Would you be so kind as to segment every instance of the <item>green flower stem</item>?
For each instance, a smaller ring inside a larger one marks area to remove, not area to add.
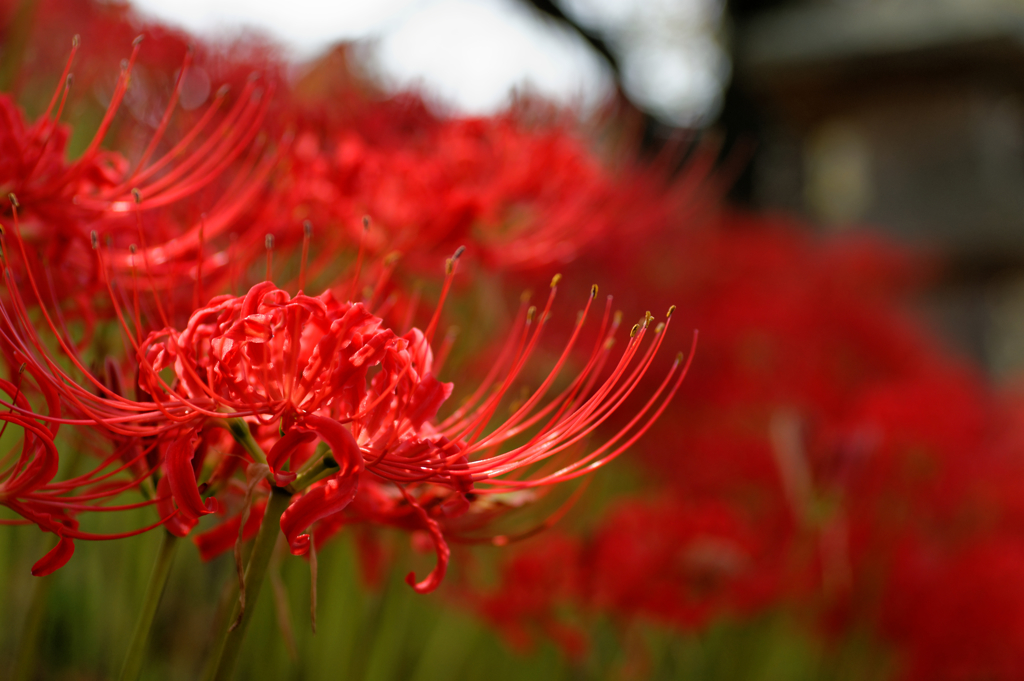
[[[136,681],[140,675],[154,618],[167,583],[176,550],[180,539],[165,530],[162,534],[162,538],[143,604],[121,672],[119,677],[120,681]]]
[[[309,469],[297,477],[292,483],[287,486],[287,489],[293,493],[304,490],[314,483],[338,472],[339,466],[335,459],[330,456],[326,456]]]
[[[210,630],[217,638],[209,646],[203,671],[200,681],[213,681],[218,661],[218,657],[223,647],[226,636],[228,632],[228,628],[233,620],[229,619],[233,608],[238,599],[238,586],[235,580],[226,581],[218,602],[212,620]],[[246,561],[252,551],[245,551]]]
[[[238,620],[238,626],[227,632],[217,663],[215,677],[216,681],[228,681],[232,679],[246,631],[256,605],[259,595],[273,552],[280,526],[280,519],[290,502],[292,494],[284,489],[274,487],[264,513],[264,517],[245,571],[245,607],[239,620],[238,615],[239,607],[236,603],[231,622]]]
[[[237,442],[244,447],[254,460],[260,463],[267,464],[267,459],[265,453],[252,435],[249,424],[240,418],[231,418],[224,421],[215,422],[215,425],[223,424],[229,431]]]
[[[11,680],[16,681],[29,681],[36,677],[36,663],[38,655],[39,639],[42,631],[50,588],[53,578],[52,574],[34,579],[33,591],[27,616],[15,660]]]

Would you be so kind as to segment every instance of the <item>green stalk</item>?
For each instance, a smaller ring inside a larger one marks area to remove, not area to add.
[[[237,626],[226,633],[223,646],[219,653],[214,680],[219,681],[228,681],[232,679],[246,631],[256,605],[263,581],[266,575],[280,528],[280,519],[291,500],[291,493],[280,488],[274,487],[267,505],[262,523],[254,544],[245,572],[245,607],[239,619],[239,604],[235,606],[231,622],[238,622]]]
[[[219,420],[213,421],[214,425],[225,427],[236,441],[246,449],[256,462],[261,463],[267,463],[266,455],[253,436],[250,429],[249,424],[240,418],[231,418],[226,420]]]
[[[201,681],[213,681],[218,661],[218,657],[223,648],[228,629],[233,620],[228,618],[231,616],[233,606],[237,603],[238,595],[238,586],[236,580],[226,582],[218,601],[212,620],[210,628],[211,635],[216,637],[208,648],[206,660],[201,677]],[[245,558],[248,559],[248,551]]]
[[[24,629],[16,656],[13,672],[11,677],[12,681],[29,681],[35,677],[40,635],[42,631],[50,588],[53,578],[52,574],[34,579],[33,591]]]
[[[162,538],[143,604],[121,672],[119,677],[120,681],[136,681],[140,675],[154,618],[166,586],[178,544],[178,538],[165,530],[162,534]]]
[[[334,458],[330,456],[326,456],[299,476],[290,484],[285,488],[292,493],[296,493],[305,489],[315,483],[337,473],[340,467]]]

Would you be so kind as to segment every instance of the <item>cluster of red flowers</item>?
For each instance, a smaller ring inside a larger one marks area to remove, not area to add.
[[[685,267],[636,269],[624,275],[637,286],[674,293],[691,323],[702,330],[702,350],[683,392],[636,453],[653,478],[652,501],[619,503],[581,539],[541,537],[511,560],[499,587],[477,596],[480,611],[519,642],[528,631],[549,631],[564,625],[565,607],[629,620],[641,618],[692,631],[723,615],[734,618],[774,611],[788,612],[832,638],[868,633],[894,651],[896,672],[905,679],[1016,678],[1024,667],[1019,640],[1024,613],[1015,578],[1024,542],[1021,526],[1022,456],[1019,405],[987,384],[979,371],[947,350],[908,309],[909,295],[927,272],[903,252],[879,240],[860,237],[817,238],[790,220],[728,214],[688,234],[662,234],[656,248],[681,254]],[[558,589],[531,566],[554,550],[572,567]],[[656,262],[641,246],[625,256],[629,243],[613,243],[593,260],[599,268],[611,258]],[[584,629],[577,627],[569,652],[578,650]],[[630,281],[617,279],[628,297]]]
[[[223,522],[195,536],[205,558],[226,550],[277,520],[293,554],[310,554],[310,530],[320,542],[352,522],[389,525],[427,533],[437,552],[437,567],[415,590],[434,590],[447,570],[446,536],[479,529],[503,508],[600,467],[630,447],[664,411],[687,372],[682,352],[619,431],[588,452],[582,441],[616,414],[642,382],[667,335],[672,311],[660,322],[648,311],[631,329],[620,353],[613,352],[622,317],[592,287],[563,351],[529,398],[513,403],[552,315],[559,276],[539,309],[524,298],[491,371],[447,418],[437,416],[454,387],[437,379],[444,357],[434,358],[433,340],[461,256],[498,269],[527,268],[567,259],[611,225],[601,205],[613,200],[614,182],[565,124],[521,125],[512,118],[449,122],[392,102],[352,101],[370,113],[333,126],[314,123],[322,103],[293,100],[274,66],[229,87],[196,95],[193,75],[217,70],[181,37],[163,33],[158,58],[179,61],[162,113],[126,111],[146,46],[144,36],[132,41],[95,135],[75,161],[66,160],[72,130],[62,122],[81,45],[77,35],[47,111],[29,125],[11,99],[3,95],[3,250],[5,295],[0,303],[0,348],[15,375],[3,384],[4,422],[22,430],[0,479],[0,503],[21,517],[0,522],[34,524],[58,536],[59,544],[33,567],[34,574],[48,574],[71,559],[75,540],[123,537],[162,525],[175,536],[189,535],[205,515],[227,514]],[[439,299],[424,331],[415,326],[418,293],[409,297],[395,281],[395,248],[428,262],[450,248]],[[79,528],[82,514],[148,506],[158,510],[153,525],[117,535],[98,535]],[[62,452],[83,437],[101,460],[89,473],[66,479],[58,477]],[[123,8],[91,7],[97,24],[125,25]],[[278,270],[298,267],[292,293],[272,282],[275,258]],[[570,378],[564,376],[591,332],[593,349]],[[111,335],[121,337],[123,352],[95,347]],[[115,505],[112,500],[137,489],[142,502]],[[271,517],[269,500],[277,494],[288,502]],[[100,148],[114,127],[118,153]],[[324,288],[321,295],[306,295],[307,279]],[[266,257],[265,280],[251,282]],[[367,209],[377,218],[373,229],[361,216]],[[247,292],[208,296],[229,286]],[[513,401],[508,417],[496,416]]]
[[[278,522],[292,553],[315,559],[317,546],[350,525],[397,527],[428,539],[438,555],[435,570],[413,588],[432,591],[446,574],[451,540],[479,541],[496,517],[635,448],[652,481],[648,499],[621,501],[581,537],[552,532],[522,547],[505,566],[500,588],[471,596],[479,612],[521,645],[539,631],[577,655],[586,649],[586,629],[563,610],[652,619],[684,630],[772,609],[793,611],[833,637],[866,630],[895,650],[905,679],[1018,678],[1022,671],[1024,538],[1020,407],[935,341],[905,305],[917,272],[907,255],[876,240],[814,237],[790,221],[724,213],[681,230],[698,191],[714,195],[703,154],[678,173],[629,166],[612,173],[564,117],[524,105],[498,117],[464,120],[436,116],[415,96],[384,98],[367,85],[314,72],[296,84],[267,50],[219,52],[156,26],[139,43],[125,7],[46,0],[36,30],[12,88],[31,101],[43,72],[53,77],[36,116],[26,118],[11,96],[0,95],[0,211],[3,269],[0,345],[11,375],[0,381],[0,441],[19,440],[0,459],[0,505],[11,511],[0,523],[34,524],[59,539],[33,572],[50,573],[71,559],[75,540],[104,539],[159,528],[193,538],[204,558],[216,557]],[[493,320],[508,311],[503,343],[480,343],[478,358],[462,356],[456,381],[440,381],[452,343],[435,344],[445,301],[468,262]],[[622,315],[592,287],[575,322],[556,311],[557,274],[542,305],[507,303],[500,287],[547,281],[558,267],[576,281],[599,280],[626,310],[669,309],[661,321],[648,312],[620,333]],[[112,536],[88,532],[88,514],[146,507],[156,509],[151,525]],[[677,398],[690,358],[659,352],[671,324],[702,329],[702,352]],[[66,121],[81,88],[104,103],[97,128],[81,142]],[[94,459],[89,472],[71,475],[59,464],[80,449]],[[410,271],[438,296],[432,313],[423,313]],[[7,31],[19,15],[4,7]]]

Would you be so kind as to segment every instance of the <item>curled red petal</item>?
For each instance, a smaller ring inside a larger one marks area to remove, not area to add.
[[[70,559],[74,552],[74,543],[71,538],[63,536],[58,529],[57,533],[60,538],[58,544],[33,565],[31,572],[33,576],[44,576],[50,574],[65,565]]]
[[[301,497],[292,503],[285,511],[281,518],[280,525],[293,555],[305,555],[309,550],[310,539],[308,534],[304,534],[305,530],[317,521],[341,511],[352,501],[358,488],[358,475],[349,475],[339,474],[321,483],[313,486]]]
[[[331,418],[314,415],[309,415],[304,418],[304,425],[315,433],[331,447],[333,457],[337,462],[340,468],[338,476],[351,476],[357,478],[359,473],[363,470],[364,462],[361,451],[350,431],[339,422]]]
[[[316,438],[314,433],[297,429],[292,429],[274,444],[267,456],[267,462],[275,478],[275,483],[279,486],[284,486],[296,479],[296,472],[279,472],[279,468],[289,461],[292,455],[298,447]]]
[[[437,554],[437,563],[428,576],[418,583],[413,572],[407,573],[406,582],[418,593],[423,594],[430,593],[438,587],[445,576],[450,557],[450,549],[445,540],[439,524],[427,514],[424,508],[413,499],[403,487],[402,493],[420,518],[429,534]]]
[[[188,535],[198,522],[197,518],[187,519],[175,508],[167,475],[160,477],[157,487],[157,512],[161,518],[168,518],[164,523],[165,530],[178,537],[183,537]]]
[[[217,509],[216,501],[211,498],[204,503],[198,489],[192,463],[199,440],[196,430],[189,430],[177,438],[166,450],[164,466],[170,489],[180,515],[187,519],[194,519],[213,512]]]

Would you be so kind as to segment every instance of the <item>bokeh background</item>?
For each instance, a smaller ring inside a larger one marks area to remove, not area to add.
[[[535,210],[536,197],[600,230],[570,258],[505,271],[472,262],[449,314],[465,329],[448,371],[471,381],[486,365],[486,347],[509,320],[503,301],[562,272],[582,296],[595,280],[631,313],[677,305],[677,346],[696,328],[702,338],[692,371],[672,408],[632,452],[596,474],[581,498],[552,529],[509,546],[458,546],[446,586],[430,596],[415,595],[402,580],[411,568],[422,574],[432,563],[404,533],[349,527],[321,552],[317,634],[309,631],[309,566],[289,557],[274,568],[273,589],[259,603],[237,679],[941,679],[1024,679],[1024,438],[1020,376],[1024,366],[1024,5],[1016,0],[391,0],[377,3],[144,0],[132,5],[10,0],[0,4],[0,83],[32,114],[43,108],[74,32],[83,34],[83,72],[113,73],[133,34],[162,22],[171,45],[188,31],[209,46],[196,63],[213,75],[248,51],[281,68],[294,93],[361,115],[331,123],[370,140],[372,127],[400,119],[414,131],[511,122],[516,129],[564,135],[599,168],[600,193],[582,194],[595,181],[526,164],[541,189],[517,198],[499,220]],[[32,579],[28,568],[51,544],[36,528],[0,526],[0,679],[106,679],[119,669],[159,540],[154,533],[115,542],[80,543],[72,563],[48,578]],[[234,566],[229,554],[205,564],[191,545],[177,555],[143,678],[200,679],[218,608],[226,607]],[[102,78],[74,104],[71,155],[82,149],[102,110]],[[143,512],[94,522],[94,531],[114,531],[148,522]],[[553,513],[564,495],[509,522],[527,528]],[[435,187],[462,191],[464,179],[451,172]],[[424,157],[444,159],[449,151],[441,135]],[[490,218],[482,212],[469,217],[468,235]],[[136,126],[148,115],[127,102]],[[102,30],[122,26],[123,45]],[[411,189],[397,201],[423,200]]]

